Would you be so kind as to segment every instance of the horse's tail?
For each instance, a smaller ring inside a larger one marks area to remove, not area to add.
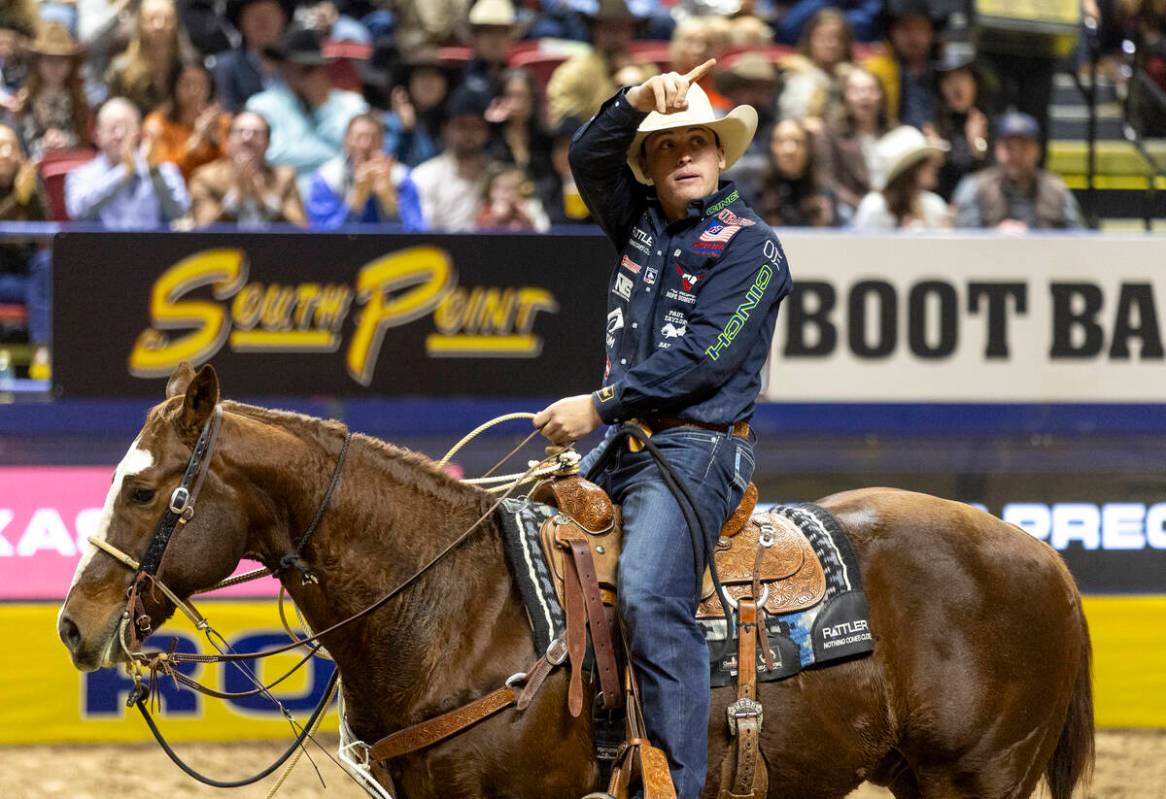
[[[1083,644],[1067,715],[1056,747],[1046,768],[1045,775],[1052,799],[1071,799],[1074,788],[1081,781],[1087,782],[1091,778],[1095,754],[1093,698],[1092,691],[1091,645],[1088,627],[1078,596],[1077,609]]]

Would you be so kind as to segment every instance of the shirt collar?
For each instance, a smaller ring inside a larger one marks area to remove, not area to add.
[[[664,218],[662,209],[654,193],[651,197],[651,206],[660,219],[662,224],[667,227],[675,226],[680,227],[686,225],[729,207],[740,200],[740,193],[733,181],[719,180],[718,190],[704,198],[689,202],[686,216],[682,219],[670,223]]]

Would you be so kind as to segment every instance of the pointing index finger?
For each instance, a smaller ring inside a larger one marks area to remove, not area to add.
[[[682,77],[691,84],[697,82],[710,72],[717,62],[715,58],[710,58],[702,64],[696,67]]]

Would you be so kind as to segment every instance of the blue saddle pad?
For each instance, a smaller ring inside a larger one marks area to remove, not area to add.
[[[766,671],[762,652],[758,652],[758,681],[773,681],[791,676],[809,666],[870,653],[874,645],[857,561],[845,532],[831,514],[816,505],[801,503],[774,506],[766,512],[779,514],[795,523],[810,542],[824,569],[827,587],[822,601],[805,610],[765,617],[774,668]],[[505,500],[497,511],[508,565],[515,579],[529,618],[536,650],[543,653],[551,641],[565,630],[565,615],[557,599],[550,571],[541,551],[539,531],[544,523],[559,511],[549,506],[522,500]],[[699,620],[709,644],[712,687],[731,684],[736,670],[736,644],[727,637],[724,619]]]

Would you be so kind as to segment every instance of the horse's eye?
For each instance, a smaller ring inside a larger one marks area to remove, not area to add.
[[[131,496],[132,501],[139,504],[146,504],[152,501],[156,494],[156,490],[152,489],[139,487],[134,490]]]

